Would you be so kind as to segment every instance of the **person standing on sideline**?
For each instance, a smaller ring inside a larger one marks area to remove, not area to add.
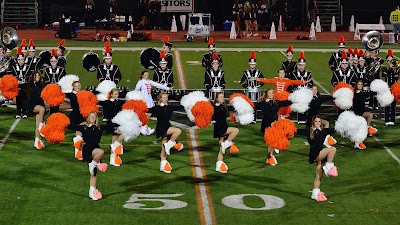
[[[390,21],[393,26],[393,31],[394,35],[395,43],[398,44],[398,34],[400,30],[400,7],[398,6],[396,6],[395,10],[391,12],[390,17]]]

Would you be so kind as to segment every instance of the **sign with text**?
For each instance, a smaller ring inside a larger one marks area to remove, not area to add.
[[[194,10],[194,0],[161,0],[161,5],[162,7],[161,12],[193,12]]]

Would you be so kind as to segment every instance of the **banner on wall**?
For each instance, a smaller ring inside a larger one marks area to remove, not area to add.
[[[162,8],[161,7],[161,12],[193,12],[194,10],[194,0],[161,0],[161,4]]]

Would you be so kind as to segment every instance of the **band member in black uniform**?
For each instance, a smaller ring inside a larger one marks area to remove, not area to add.
[[[335,71],[339,69],[342,55],[342,52],[345,52],[345,43],[344,38],[341,34],[340,39],[338,45],[338,52],[332,53],[332,55],[329,61],[329,66],[332,71]]]
[[[364,55],[366,65],[369,67],[369,66],[372,62],[371,53],[371,51],[367,50],[365,50],[365,57]]]
[[[355,71],[357,78],[357,80],[359,80],[363,81],[363,87],[364,91],[369,92],[370,88],[371,78],[367,73],[369,69],[366,64],[365,61],[364,56],[364,52],[363,50],[359,50],[358,53],[358,63],[356,67],[355,66]],[[373,96],[369,96],[368,99],[371,97]],[[368,100],[366,99],[366,101],[370,101]]]
[[[106,51],[104,55],[104,63],[99,65],[97,69],[97,79],[101,82],[104,80],[110,80],[114,82],[114,83],[118,85],[122,78],[122,76],[120,70],[118,66],[114,64],[112,64],[112,54],[110,46],[106,46]]]
[[[21,41],[21,45],[20,45],[22,53],[24,54],[25,59],[25,63],[28,63],[27,52],[27,48],[26,39],[24,39]]]
[[[0,46],[0,78],[7,74],[10,74],[12,61],[14,61],[9,53],[6,53],[7,49],[6,47],[2,46]]]
[[[16,96],[17,105],[17,109],[15,118],[27,118],[27,114],[25,105],[26,99],[26,84],[28,81],[30,74],[31,76],[29,69],[29,65],[25,64],[25,57],[22,51],[21,47],[18,47],[17,52],[16,62],[12,67],[12,75],[18,79],[19,87],[19,92],[17,98]]]
[[[167,57],[163,51],[160,52],[160,57],[161,59],[158,67],[155,69],[153,77],[153,81],[154,81],[161,84],[171,88],[172,87],[173,87],[174,82],[173,73],[171,69],[169,69],[168,64]]]
[[[376,79],[381,79],[380,76],[381,66],[384,62],[384,60],[379,57],[379,50],[374,50],[372,51],[371,52],[371,62],[368,66],[369,68],[368,75],[372,81]],[[378,104],[378,102],[375,96],[376,95],[372,96],[369,102],[369,109],[379,109]]]
[[[213,107],[214,107],[214,112],[212,120],[215,121],[214,126],[214,137],[219,139],[220,148],[217,159],[216,166],[216,172],[227,173],[228,167],[223,161],[224,155],[227,148],[230,148],[231,153],[239,151],[237,147],[233,144],[233,139],[239,134],[239,128],[229,127],[226,121],[228,114],[228,110],[224,103],[224,93],[220,92],[215,95]]]
[[[316,176],[314,182],[311,199],[318,201],[326,201],[327,199],[324,193],[320,191],[320,186],[323,175],[324,172],[327,177],[334,177],[338,176],[337,168],[334,165],[333,160],[336,153],[336,148],[332,146],[330,147],[324,147],[324,142],[327,136],[336,132],[333,128],[323,128],[321,125],[321,118],[317,115],[312,118],[312,126],[308,128],[304,129],[298,129],[296,133],[306,136],[310,146],[309,159],[310,164],[316,163]]]
[[[348,48],[347,54],[347,58],[349,65],[349,69],[354,70],[353,65],[354,67],[353,60],[353,50],[350,48]]]
[[[173,56],[171,52],[172,46],[173,46],[172,43],[169,42],[169,38],[167,35],[164,39],[164,44],[163,49],[166,56],[166,59],[164,59],[168,62],[167,64],[168,70],[169,68],[172,72],[173,60]]]
[[[170,155],[170,151],[172,147],[180,151],[184,148],[183,144],[179,142],[175,142],[181,133],[181,129],[174,127],[172,127],[170,121],[173,111],[182,110],[183,106],[179,105],[179,106],[168,105],[168,95],[165,93],[160,93],[158,97],[158,104],[153,107],[149,109],[153,116],[157,117],[156,134],[156,138],[162,137],[162,147],[160,155],[161,160],[160,165],[160,171],[166,173],[171,173],[172,169],[170,164],[167,160],[167,156]]]
[[[50,63],[50,67],[48,67],[45,69],[45,73],[44,78],[45,84],[57,84],[62,77],[66,75],[65,68],[63,67],[58,66],[58,57],[55,49],[52,49],[51,54]],[[59,106],[54,106],[56,107],[50,107],[50,114],[55,113],[59,111]]]
[[[357,78],[353,70],[350,69],[349,66],[347,58],[347,55],[345,51],[343,51],[342,54],[340,65],[340,69],[333,72],[333,75],[331,81],[332,86],[334,87],[340,82],[344,82],[352,86],[354,86],[357,79],[355,78]]]
[[[64,53],[66,49],[64,45],[65,45],[65,41],[64,39],[60,41],[58,45],[57,51],[58,61],[58,66],[65,68],[66,68],[67,60],[65,56],[64,57]]]
[[[313,117],[317,115],[321,116],[320,115],[320,111],[321,105],[325,102],[332,100],[333,100],[333,97],[330,95],[321,95],[319,91],[317,86],[313,85],[315,86],[312,86],[313,98],[311,102],[310,103],[309,110],[306,112],[307,116],[306,125],[307,127],[311,127],[312,123],[311,122]],[[321,118],[321,126],[324,128],[329,128],[329,122],[326,120]]]
[[[40,96],[45,84],[39,72],[35,72],[29,77],[29,81],[26,85],[26,99],[27,97],[26,106],[26,111],[27,115],[32,115],[30,114],[35,113],[36,115],[35,138],[34,147],[38,149],[42,149],[44,148],[44,144],[43,143],[40,139],[40,134],[38,128],[39,128],[39,124],[42,123],[45,113],[45,105],[43,100]]]
[[[365,104],[366,98],[372,95],[372,92],[367,92],[363,90],[363,82],[364,81],[358,80],[354,88],[353,108],[353,111],[356,115],[364,117],[366,119],[368,127],[368,134],[371,135],[375,134],[378,130],[370,125],[371,122],[373,118],[373,114],[370,112],[366,111],[365,106]],[[359,143],[355,143],[354,148],[365,149],[366,149],[366,145],[361,142]]]
[[[209,38],[208,46],[209,52],[209,53],[203,55],[202,62],[202,67],[205,67],[206,71],[208,71],[212,68],[213,56],[215,53],[215,45],[213,39],[214,38]],[[219,54],[217,54],[218,58],[219,65],[220,69],[223,65],[222,56]]]
[[[31,38],[29,42],[28,53],[28,58],[27,56],[28,61],[29,69],[32,73],[40,69],[39,67],[38,69],[38,64],[40,60],[40,57],[35,56],[35,52],[36,52],[34,43],[32,39]]]
[[[358,52],[359,52],[358,48],[354,48],[353,50],[352,59],[352,65],[351,69],[353,69],[355,71],[357,67],[359,62],[358,61]]]
[[[382,76],[389,86],[390,87],[399,80],[400,69],[397,63],[393,63],[393,53],[391,49],[389,49],[386,57],[388,66],[383,68],[382,71]],[[385,125],[388,126],[394,126],[395,124],[396,108],[396,101],[394,100],[389,106],[385,107]]]
[[[83,141],[85,142],[83,146],[83,162],[88,162],[89,171],[91,175],[90,179],[90,183],[89,196],[92,200],[98,200],[102,198],[102,194],[96,189],[97,177],[97,169],[104,173],[107,169],[107,164],[101,162],[104,155],[104,150],[100,148],[100,144],[102,135],[105,130],[112,132],[120,133],[117,128],[119,125],[112,123],[105,125],[98,125],[98,115],[94,112],[90,112],[85,122],[81,123],[80,125],[74,124],[69,124],[68,129],[81,132],[82,133]]]
[[[210,98],[212,98],[215,91],[219,90],[219,92],[223,89],[225,89],[226,83],[224,77],[224,71],[220,70],[219,66],[220,64],[219,58],[217,54],[215,52],[212,57],[213,59],[212,63],[212,67],[211,69],[206,71],[205,74],[205,78],[204,83],[206,90],[206,95]]]
[[[285,70],[286,76],[288,79],[290,75],[294,70],[295,72],[297,62],[293,60],[293,49],[291,45],[289,45],[287,49],[286,55],[287,59],[286,61],[282,62],[282,68]]]
[[[265,132],[265,129],[271,126],[274,121],[278,120],[278,112],[279,108],[291,105],[291,101],[285,100],[287,101],[275,101],[274,98],[274,90],[272,89],[267,89],[263,94],[260,102],[255,103],[254,108],[256,110],[261,110],[263,117],[260,130],[263,136]],[[268,146],[268,152],[266,164],[274,166],[278,163],[276,159],[273,155],[273,153],[274,149],[272,147]]]

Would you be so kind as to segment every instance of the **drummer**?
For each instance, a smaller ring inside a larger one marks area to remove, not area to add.
[[[174,81],[173,74],[172,70],[168,68],[168,63],[166,53],[165,55],[164,51],[161,51],[160,54],[160,59],[159,67],[154,71],[153,80],[154,81],[170,88],[173,87]]]
[[[35,45],[32,39],[30,39],[29,43],[28,54],[28,58],[27,56],[28,61],[29,69],[31,72],[31,74],[39,69],[38,66],[40,59],[40,57],[35,56],[35,51],[36,53],[35,46]]]
[[[166,36],[164,39],[164,44],[163,49],[165,53],[166,57],[167,65],[168,69],[172,70],[173,62],[173,56],[171,52],[172,46],[173,46],[172,43],[169,42],[169,36]]]
[[[110,80],[114,82],[117,86],[122,78],[122,76],[120,70],[118,66],[119,65],[112,64],[112,52],[110,46],[106,46],[106,50],[104,56],[104,63],[99,65],[97,69],[97,79],[101,82],[104,80]]]
[[[211,69],[206,71],[205,73],[205,77],[204,84],[207,91],[206,94],[208,98],[210,98],[214,99],[214,94],[219,93],[217,92],[222,92],[223,89],[225,89],[226,83],[224,77],[224,71],[220,70],[220,59],[216,53],[214,53],[212,57],[213,60],[211,64]]]
[[[64,39],[60,41],[57,49],[58,62],[58,66],[65,68],[66,68],[67,60],[65,56],[64,57],[64,53],[66,49],[64,46],[65,45],[65,41]]]
[[[206,69],[206,71],[209,71],[211,69],[212,65],[211,65],[213,61],[213,55],[215,51],[215,45],[213,39],[214,38],[209,38],[208,46],[209,52],[209,53],[203,55],[202,62],[202,67],[205,67]],[[217,55],[219,59],[219,67],[220,69],[223,65],[222,56],[218,54]]]

